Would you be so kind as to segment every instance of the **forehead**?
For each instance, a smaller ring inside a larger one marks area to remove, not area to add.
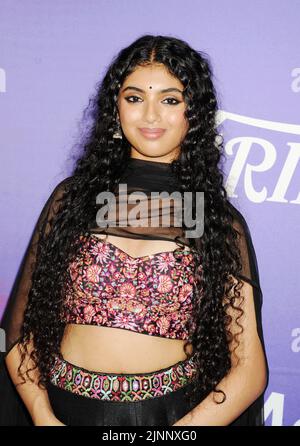
[[[123,88],[129,85],[149,89],[149,86],[151,86],[153,91],[158,90],[164,88],[172,87],[183,88],[183,86],[179,79],[169,73],[167,69],[164,65],[160,64],[161,65],[138,66],[124,81],[122,87]]]

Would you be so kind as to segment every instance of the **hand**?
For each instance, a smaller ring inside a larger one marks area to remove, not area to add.
[[[36,426],[66,426],[65,424],[61,422],[58,418],[56,418],[54,414],[52,415],[48,415],[37,419],[34,424]]]
[[[192,412],[188,412],[186,415],[179,419],[173,424],[170,426],[195,426],[198,424],[194,424],[194,420],[192,414]]]

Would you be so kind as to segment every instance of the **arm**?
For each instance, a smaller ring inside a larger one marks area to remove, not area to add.
[[[20,384],[23,382],[20,378],[17,371],[19,365],[21,361],[18,346],[18,344],[16,344],[5,357],[5,362],[10,375],[15,386],[26,407],[30,414],[35,426],[53,425],[64,425],[55,416],[51,407],[47,391],[39,388],[37,384],[39,376],[38,370],[37,368],[30,372],[29,373],[34,382],[33,384],[24,374],[24,379],[26,379],[26,383]],[[33,364],[28,355],[24,363],[27,369],[32,368]],[[29,353],[32,349],[32,343],[28,347]]]
[[[242,307],[244,311],[244,315],[239,319],[239,323],[244,327],[244,333],[238,338],[240,345],[236,350],[238,356],[243,355],[241,361],[237,364],[233,362],[233,366],[228,375],[223,378],[218,384],[217,389],[223,390],[226,395],[226,399],[224,403],[218,405],[213,399],[220,402],[224,395],[211,393],[198,405],[173,425],[176,426],[223,426],[228,425],[232,422],[252,404],[264,391],[266,384],[266,363],[264,354],[260,340],[257,333],[254,303],[252,285],[243,281],[243,287],[240,291],[245,297]]]
[[[8,371],[17,390],[24,402],[32,417],[34,422],[40,423],[41,419],[37,419],[37,415],[43,414],[43,421],[47,421],[50,407],[47,392],[41,389],[24,375],[24,379],[29,380],[24,384],[16,385],[23,382],[17,371],[21,361],[21,356],[18,348],[21,341],[21,337],[24,315],[28,302],[29,295],[31,288],[38,250],[38,245],[41,234],[47,235],[51,229],[51,224],[52,218],[58,209],[59,203],[69,179],[65,179],[54,189],[43,208],[34,229],[13,287],[7,303],[1,323],[1,328],[3,328],[6,334],[6,353],[4,358]],[[37,369],[35,369],[29,373],[32,379],[37,383],[39,376]],[[27,368],[32,368],[29,358],[25,358],[24,368],[22,367],[21,372],[24,373]],[[0,407],[0,418],[5,419],[5,413],[4,406]],[[32,344],[29,344],[28,350],[32,349]],[[17,408],[21,407],[16,403]]]
[[[223,391],[226,395],[226,400],[218,405],[214,400],[223,401],[224,395],[211,392],[205,399],[183,418],[173,425],[228,425],[241,415],[252,415],[252,404],[265,390],[268,380],[268,365],[264,345],[261,314],[262,298],[257,259],[250,231],[246,221],[243,216],[232,204],[233,226],[238,236],[237,240],[242,262],[242,269],[238,276],[242,280],[243,286],[240,290],[240,294],[243,299],[234,304],[244,311],[242,317],[240,312],[227,304],[226,313],[231,316],[232,320],[228,328],[233,335],[238,333],[237,340],[240,344],[234,352],[231,343],[229,347],[232,361],[232,367],[228,374],[218,383],[217,388]],[[263,404],[260,408],[260,419],[264,419]],[[241,328],[234,322],[239,315],[238,323],[244,328],[241,334]],[[236,361],[236,355],[241,361]],[[231,277],[235,283],[235,277]]]

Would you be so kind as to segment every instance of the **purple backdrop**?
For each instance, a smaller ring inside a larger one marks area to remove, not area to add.
[[[0,17],[0,72],[1,202],[1,250],[0,317],[4,307],[35,222],[46,200],[56,184],[70,173],[70,150],[78,135],[77,125],[97,82],[117,51],[144,33],[168,35],[184,39],[198,50],[207,52],[211,59],[221,110],[219,116],[226,143],[228,183],[227,187],[235,205],[242,211],[249,225],[257,255],[264,298],[263,311],[264,334],[270,370],[270,382],[265,394],[265,409],[266,425],[300,425],[300,343],[299,276],[300,168],[300,80],[299,35],[300,2],[296,0],[282,1],[253,0],[249,3],[236,0],[214,1],[144,0],[108,1],[102,0],[18,1],[1,0]]]

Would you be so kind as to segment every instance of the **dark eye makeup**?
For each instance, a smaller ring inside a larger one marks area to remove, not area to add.
[[[130,100],[132,98],[142,99],[137,96],[133,95],[125,97],[125,100],[130,103],[135,103],[138,101],[134,101]],[[174,104],[174,102],[170,104],[170,103],[166,105],[176,105],[182,102],[174,98],[170,97],[168,98],[164,99],[167,100],[171,100],[176,102]]]

